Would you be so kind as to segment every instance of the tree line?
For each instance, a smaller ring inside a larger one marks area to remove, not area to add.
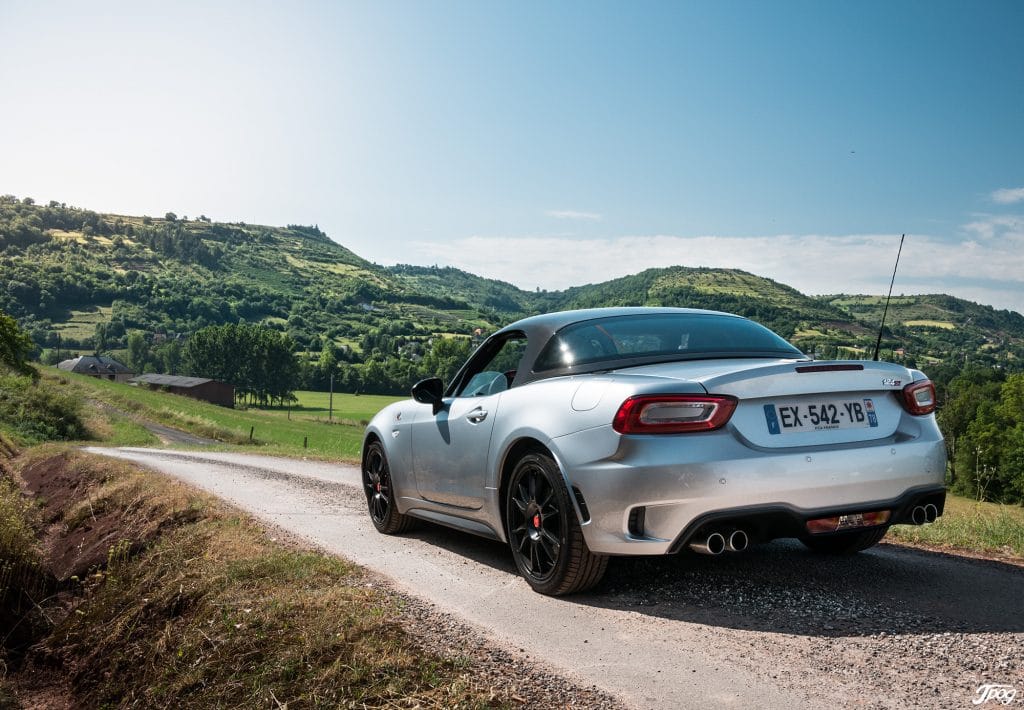
[[[386,329],[373,329],[360,339],[365,357],[329,340],[323,341],[319,353],[300,352],[287,334],[260,325],[243,323],[207,327],[196,332],[185,341],[173,340],[151,343],[144,332],[134,330],[128,336],[125,364],[135,372],[154,372],[212,378],[232,384],[240,400],[259,405],[288,402],[296,389],[325,391],[332,387],[339,392],[396,395],[407,394],[415,382],[428,377],[439,377],[448,382],[472,351],[476,341],[468,337],[448,337],[416,338],[389,334]],[[56,364],[52,351],[45,351],[43,361],[47,364]]]
[[[938,417],[946,442],[949,461],[950,485],[954,492],[980,500],[1024,504],[1024,373],[1007,374],[1001,369],[974,367],[967,369],[952,379],[944,390]]]

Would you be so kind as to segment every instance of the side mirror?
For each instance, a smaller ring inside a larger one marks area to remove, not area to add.
[[[443,407],[443,393],[444,389],[442,380],[439,378],[427,378],[416,383],[413,387],[411,393],[413,399],[417,402],[432,405],[432,413],[436,415]]]

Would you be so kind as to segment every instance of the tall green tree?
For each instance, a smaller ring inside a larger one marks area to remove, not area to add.
[[[212,378],[230,383],[236,387],[236,396],[261,404],[280,402],[293,398],[299,379],[299,365],[294,352],[294,343],[288,335],[255,324],[229,324],[203,328],[190,337],[182,351],[182,369],[190,375]]]
[[[1008,376],[993,396],[981,397],[978,390],[965,390],[961,397],[978,401],[972,417],[957,440],[954,458],[956,477],[953,483],[953,490],[979,499],[1008,503],[1024,503],[1024,372]]]
[[[941,405],[937,418],[945,439],[952,483],[955,489],[966,491],[974,490],[968,480],[975,476],[974,459],[966,456],[966,448],[971,444],[965,440],[970,425],[978,416],[979,407],[984,403],[998,400],[1005,375],[1002,371],[987,367],[974,367],[966,369],[951,379],[942,392]],[[966,480],[960,481],[962,475]]]
[[[130,369],[137,373],[143,373],[151,360],[152,356],[144,333],[140,331],[133,331],[128,334],[127,343],[127,364]]]
[[[182,355],[182,345],[178,340],[174,339],[166,342],[160,345],[154,349],[153,354],[156,361],[158,370],[163,373],[177,375],[181,371]]]
[[[16,320],[7,314],[0,311],[0,363],[10,369],[24,375],[30,376],[34,379],[38,379],[38,372],[29,364],[28,360],[35,346],[28,334],[21,330]]]

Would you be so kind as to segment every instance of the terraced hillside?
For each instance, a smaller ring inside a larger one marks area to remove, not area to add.
[[[467,333],[478,327],[495,327],[480,310],[450,295],[435,297],[412,290],[386,270],[363,259],[328,238],[315,227],[293,226],[282,228],[179,219],[171,214],[162,219],[99,214],[55,204],[42,207],[9,200],[0,203],[0,308],[16,316],[40,346],[74,348],[123,347],[127,332],[136,330],[171,338],[209,325],[242,320],[263,323],[288,332],[301,347],[319,350],[323,339],[358,348],[361,335],[376,327],[398,324],[412,332],[453,331]]]
[[[1024,315],[1013,311],[999,310],[942,294],[893,297],[889,305],[887,320],[893,343],[920,344],[918,348],[932,361],[959,361],[977,359],[1019,368],[1020,358],[1024,356]],[[885,303],[884,297],[863,295],[822,296],[823,301],[847,312],[851,317],[866,323],[878,323],[881,319]]]

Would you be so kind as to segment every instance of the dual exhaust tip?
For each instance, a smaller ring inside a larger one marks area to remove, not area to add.
[[[913,508],[911,515],[912,522],[916,525],[921,525],[935,522],[938,516],[938,512],[937,507],[930,503],[922,506],[920,505]]]
[[[741,552],[749,546],[749,538],[746,532],[740,529],[729,531],[713,531],[703,538],[689,543],[690,549],[701,554],[718,555],[724,552]]]

